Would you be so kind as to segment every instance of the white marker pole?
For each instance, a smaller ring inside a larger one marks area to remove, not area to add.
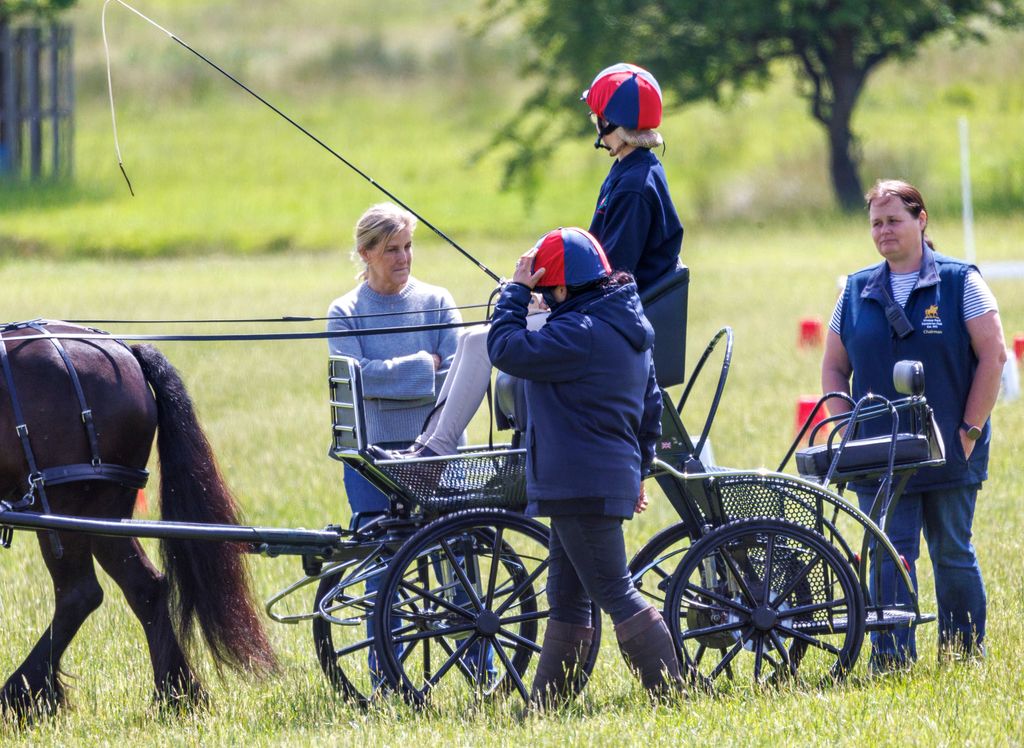
[[[975,264],[975,253],[972,194],[970,170],[969,139],[968,122],[966,116],[959,116],[959,128],[963,217],[964,243],[965,258],[970,264]]]

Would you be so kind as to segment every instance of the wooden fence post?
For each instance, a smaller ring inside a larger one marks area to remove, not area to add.
[[[0,158],[0,172],[17,172],[20,167],[20,134],[17,110],[16,67],[16,60],[14,40],[9,24],[5,21],[0,23],[0,95]]]
[[[70,27],[54,23],[50,25],[46,34],[40,26],[23,26],[13,30],[8,22],[0,22],[0,172],[16,179],[26,175],[35,180],[48,176],[54,178],[71,176],[73,169],[73,117],[74,95],[72,60],[72,32]]]

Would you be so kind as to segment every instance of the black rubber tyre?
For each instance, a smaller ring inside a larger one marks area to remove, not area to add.
[[[374,617],[375,637],[386,677],[412,704],[471,695],[484,698],[516,692],[526,702],[530,690],[525,677],[531,660],[540,652],[544,625],[548,612],[545,591],[548,566],[548,528],[532,519],[500,510],[475,510],[443,517],[409,538],[389,564],[389,571],[379,594],[380,605]],[[582,669],[588,677],[596,660],[600,635],[599,614],[594,608],[595,642]]]
[[[677,645],[684,668],[694,685],[710,688],[718,685],[721,674],[734,681],[750,679],[757,684],[776,683],[799,674],[802,680],[819,683],[833,682],[846,676],[857,660],[865,634],[865,606],[862,590],[853,569],[823,536],[805,527],[783,520],[754,518],[735,521],[714,530],[696,542],[683,559],[671,583],[665,616]]]

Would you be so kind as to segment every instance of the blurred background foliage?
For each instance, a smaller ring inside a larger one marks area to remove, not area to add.
[[[580,103],[572,125],[521,109],[538,87],[581,91],[591,78],[566,69],[530,79],[521,74],[537,51],[526,20],[516,14],[494,17],[479,0],[430,0],[412,4],[390,0],[370,4],[317,0],[299,4],[142,0],[135,6],[263,94],[462,244],[501,243],[517,249],[554,225],[588,224],[596,190],[610,162],[591,148],[585,106]],[[138,196],[131,198],[116,166],[108,107],[99,0],[82,0],[62,16],[76,28],[76,177],[73,182],[0,187],[0,252],[6,255],[130,256],[332,250],[347,245],[355,217],[383,196],[203,63],[116,3],[109,6],[107,19],[122,152]],[[933,217],[959,215],[960,180],[957,117],[969,117],[976,215],[1009,216],[1024,205],[1024,33],[988,26],[989,43],[942,34],[923,45],[913,60],[888,60],[872,75],[854,114],[853,129],[860,134],[861,177],[867,183],[885,175],[907,178],[921,186]],[[827,138],[794,91],[797,77],[791,63],[773,61],[763,85],[732,92],[717,102],[676,103],[664,121],[664,159],[676,202],[690,233],[748,224],[844,221],[835,208],[829,179]],[[530,123],[549,133],[549,157],[518,191],[503,190],[506,164],[525,143],[493,141],[506,128]],[[593,52],[595,62],[616,62],[623,48],[605,39]]]

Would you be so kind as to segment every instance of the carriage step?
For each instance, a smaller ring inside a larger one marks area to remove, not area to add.
[[[866,618],[866,630],[873,631],[911,627],[921,623],[926,623],[936,620],[936,616],[932,614],[923,614],[917,615],[914,611],[896,608],[869,609]]]
[[[896,608],[876,609],[868,611],[865,621],[865,630],[872,631],[909,627],[922,623],[930,622],[936,619],[935,614],[922,614],[918,617],[913,611]],[[786,625],[807,635],[827,635],[833,633],[840,633],[847,630],[848,622],[846,616],[838,616],[827,620],[811,620],[807,621],[791,620]]]

